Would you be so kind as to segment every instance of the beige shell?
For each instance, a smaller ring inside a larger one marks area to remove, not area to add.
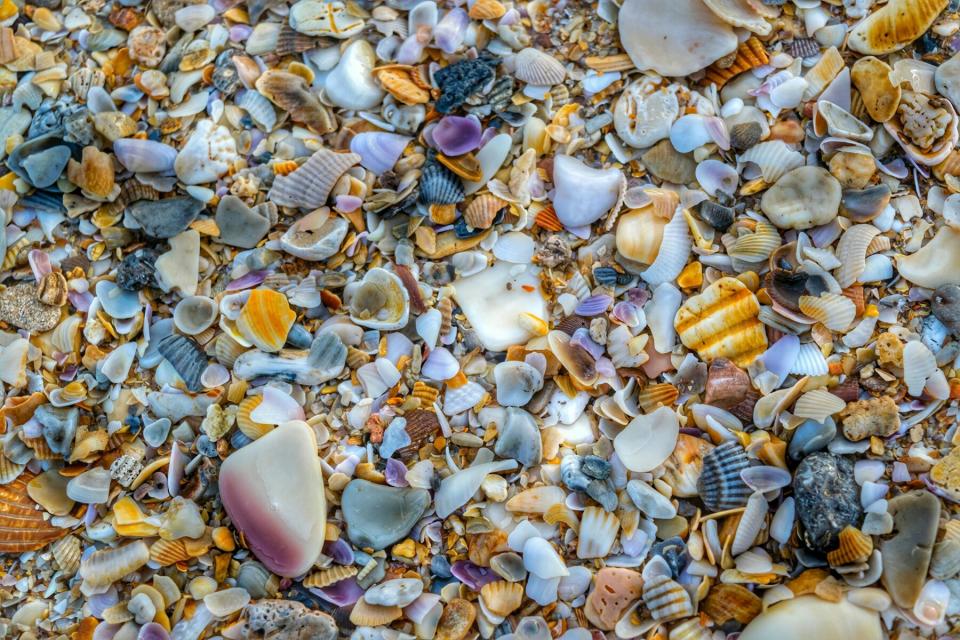
[[[763,195],[761,201],[761,209],[774,225],[782,229],[795,229],[802,230],[829,223],[837,216],[842,194],[841,186],[838,180],[822,167],[808,166],[801,166],[787,172],[769,189]]]
[[[686,347],[696,350],[702,359],[708,362],[719,357],[728,358],[740,366],[747,366],[761,353],[766,350],[767,344],[765,329],[758,319],[760,307],[756,297],[740,280],[724,276],[712,284],[701,294],[690,297],[676,314],[674,325],[682,342]]]
[[[946,98],[909,91],[904,91],[895,115],[882,124],[888,133],[893,137],[913,160],[923,165],[936,166],[948,158],[958,143],[958,117],[953,105]],[[936,137],[928,137],[932,130],[931,122],[937,125]]]
[[[188,561],[192,557],[188,552],[182,539],[174,540],[167,540],[159,539],[152,544],[149,550],[149,559],[154,562],[162,566],[168,566],[180,562]]]
[[[755,230],[749,231],[740,230],[740,234],[728,249],[728,255],[739,260],[750,262],[765,262],[775,250],[781,246],[782,240],[777,228],[766,222],[761,221],[756,224]]]
[[[804,78],[808,84],[803,97],[807,100],[817,97],[833,80],[845,66],[843,59],[836,47],[829,47],[821,56],[817,63],[805,74]]]
[[[945,225],[939,229],[934,237],[916,252],[905,256],[897,256],[897,269],[901,276],[913,284],[932,289],[956,282],[956,274],[960,272],[960,232]]]
[[[555,504],[564,502],[567,493],[560,487],[553,485],[544,485],[524,490],[510,498],[505,504],[507,511],[514,512],[542,514]]]
[[[874,546],[872,538],[853,526],[847,525],[839,534],[837,548],[826,555],[831,566],[841,566],[866,562],[873,551]]]
[[[73,575],[79,570],[82,553],[82,549],[80,541],[76,536],[69,535],[52,544],[50,550],[59,569],[68,575]]]
[[[150,551],[145,542],[139,540],[119,547],[103,549],[95,552],[86,558],[81,564],[79,574],[86,584],[92,587],[105,587],[142,567],[151,559]]]
[[[616,244],[618,253],[627,259],[642,265],[650,265],[655,260],[661,244],[664,228],[668,221],[657,215],[653,206],[649,206],[642,209],[632,210],[620,216],[616,231]]]
[[[363,626],[376,627],[389,624],[402,616],[402,611],[400,607],[396,606],[388,606],[374,605],[367,603],[362,597],[355,605],[351,611],[349,616],[350,622],[357,626]]]
[[[850,33],[847,44],[853,50],[862,54],[879,55],[887,54],[903,48],[924,34],[938,16],[948,6],[948,0],[891,0],[860,22]]]
[[[642,408],[644,412],[649,413],[661,406],[672,406],[679,396],[679,391],[677,387],[669,383],[660,383],[658,384],[649,384],[642,389],[637,395],[637,404]]]
[[[824,389],[816,389],[803,394],[797,401],[794,407],[794,415],[803,418],[810,418],[822,423],[830,416],[839,413],[847,406],[844,400]]]
[[[583,559],[606,557],[609,553],[620,529],[620,520],[613,514],[597,507],[590,506],[585,509],[581,515],[577,551],[577,557]]]
[[[270,68],[256,79],[256,89],[278,107],[289,113],[292,120],[305,125],[319,133],[328,133],[336,128],[337,122],[329,108],[322,104],[317,96],[311,91],[306,82],[301,76],[288,72]]]
[[[890,80],[891,67],[881,60],[872,56],[867,56],[856,61],[851,68],[851,81],[859,92],[864,107],[871,118],[877,122],[886,122],[895,114],[901,98],[901,88]]]
[[[468,14],[471,19],[482,20],[494,20],[503,16],[506,12],[506,7],[497,0],[475,0],[470,7]]]
[[[855,303],[843,295],[825,292],[818,296],[804,295],[799,297],[799,305],[801,312],[818,321],[832,331],[842,331],[848,328],[856,316],[856,307]]]
[[[311,209],[315,209],[323,206],[337,182],[346,171],[360,162],[360,155],[352,153],[339,153],[326,149],[319,149],[307,161],[296,170],[285,176],[276,176],[268,196],[276,205]]]
[[[521,607],[523,599],[523,584],[504,581],[496,581],[483,586],[480,591],[481,598],[486,609],[496,615],[503,617],[508,616]]]
[[[548,86],[562,83],[566,76],[566,70],[560,62],[549,54],[533,47],[527,47],[517,54],[515,60],[515,77],[520,80],[529,84],[539,86]]]
[[[475,229],[487,229],[492,225],[498,213],[509,205],[506,201],[490,193],[486,193],[480,195],[471,201],[464,210],[463,215],[464,219],[469,226]]]
[[[694,612],[689,593],[679,584],[667,576],[659,575],[652,577],[643,584],[643,600],[655,621],[659,622],[667,622],[692,616]]]
[[[359,571],[357,567],[352,565],[346,566],[337,565],[329,568],[313,573],[303,580],[303,585],[308,588],[323,588],[357,575]]]
[[[841,287],[848,287],[857,282],[864,270],[868,247],[872,241],[880,232],[875,226],[867,224],[858,224],[850,227],[841,238],[837,246],[836,255],[841,264],[836,273],[837,281]]]
[[[115,184],[115,170],[110,156],[93,146],[88,146],[83,149],[81,163],[70,159],[67,169],[67,175],[69,180],[94,196],[105,197],[113,191]]]
[[[765,20],[753,7],[747,0],[703,0],[707,7],[720,19],[735,27],[742,27],[763,36],[769,34],[772,28],[770,23]]]
[[[713,586],[700,606],[701,611],[711,618],[715,623],[722,625],[732,620],[742,624],[747,624],[754,618],[761,613],[763,607],[760,597],[742,585],[721,583]]]

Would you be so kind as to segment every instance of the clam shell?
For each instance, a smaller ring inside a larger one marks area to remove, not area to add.
[[[745,450],[737,443],[728,441],[721,444],[703,456],[702,470],[697,483],[697,491],[705,506],[711,511],[717,511],[739,507],[745,505],[752,492],[748,485],[742,480],[741,473],[749,464]]]
[[[762,221],[757,223],[755,229],[751,232],[741,233],[728,249],[728,255],[742,261],[749,262],[764,262],[780,246],[782,241],[779,232],[773,225]]]
[[[666,575],[658,575],[650,578],[643,584],[643,600],[655,620],[662,623],[689,617],[693,615],[694,611],[690,596],[682,586]]]
[[[620,520],[614,514],[607,512],[600,508],[591,506],[586,508],[581,515],[577,551],[577,557],[582,559],[606,557],[609,553],[620,529]]]
[[[481,600],[486,609],[495,615],[503,617],[508,616],[521,607],[523,599],[523,585],[518,582],[496,581],[484,585],[480,591]]]
[[[173,367],[186,384],[188,390],[197,392],[203,389],[201,377],[208,362],[207,357],[203,350],[193,339],[177,334],[172,334],[161,339],[157,346],[158,351]]]
[[[399,65],[388,66],[374,70],[375,76],[385,90],[400,102],[407,105],[427,104],[430,100],[430,92],[416,83],[409,69]]]
[[[519,492],[506,502],[506,509],[511,512],[543,514],[554,504],[563,503],[567,496],[567,492],[560,487],[552,485],[544,485]]]
[[[174,310],[173,319],[178,330],[187,335],[196,335],[202,333],[213,324],[218,314],[217,304],[210,298],[205,296],[192,296],[180,300]]]
[[[345,109],[357,110],[372,109],[379,106],[384,96],[384,92],[376,82],[372,73],[378,59],[374,48],[366,39],[356,39],[344,50],[334,69],[328,74],[324,82],[324,96],[328,102]]]
[[[402,616],[402,609],[398,606],[391,606],[371,605],[361,598],[354,606],[350,614],[350,622],[356,626],[375,627],[389,624]]]
[[[352,138],[350,142],[350,151],[360,156],[360,164],[367,169],[378,175],[385,173],[394,167],[407,145],[411,141],[411,137],[385,132],[361,132]]]
[[[0,485],[0,553],[17,554],[42,548],[48,544],[65,536],[70,531],[53,526],[44,516],[44,512],[37,509],[36,503],[28,496],[27,485],[35,476],[28,471],[20,474],[16,479],[9,483]]]
[[[856,306],[850,299],[842,295],[825,292],[818,297],[808,295],[800,296],[799,301],[800,310],[805,314],[818,321],[832,331],[845,331],[853,321],[856,315]]]
[[[760,35],[768,35],[771,31],[772,27],[753,7],[747,0],[704,0],[707,7],[718,17],[725,22],[735,27],[742,27]]]
[[[614,440],[614,447],[624,466],[631,471],[648,472],[656,468],[669,458],[678,440],[679,422],[677,415],[671,408],[661,407],[649,414],[636,416],[624,430],[618,434]]]
[[[855,26],[850,33],[847,43],[851,49],[862,54],[883,55],[902,49],[923,35],[942,11],[948,6],[948,0],[891,0]]]
[[[825,375],[829,372],[829,367],[824,357],[816,343],[809,343],[801,344],[796,356],[790,366],[789,373],[799,375],[809,375],[814,376]]]
[[[751,36],[737,47],[736,54],[731,65],[715,63],[706,69],[705,81],[716,84],[717,88],[722,88],[727,82],[736,76],[757,67],[765,65],[769,62],[769,57],[760,40]],[[720,3],[727,4],[730,0],[719,0]]]
[[[548,86],[562,83],[566,76],[566,71],[562,64],[552,56],[536,48],[528,47],[517,53],[515,60],[515,77],[520,80],[529,84],[539,86]]]
[[[746,508],[742,514],[736,530],[730,550],[731,555],[737,556],[746,551],[752,546],[764,525],[769,508],[766,500],[761,492],[753,492],[746,502]]]
[[[841,238],[837,246],[836,252],[837,258],[842,262],[836,274],[837,280],[841,287],[848,287],[857,282],[865,267],[867,249],[874,237],[881,233],[874,225],[858,224],[850,227]]]
[[[297,207],[307,209],[315,209],[324,205],[337,182],[346,171],[361,161],[361,156],[355,153],[337,153],[327,149],[319,149],[307,161],[296,170],[285,176],[276,176],[267,198],[281,206]]]
[[[4,485],[8,484],[20,476],[27,465],[13,462],[4,456],[0,456],[0,485]]]
[[[774,183],[791,170],[804,165],[804,155],[792,149],[780,140],[769,140],[752,147],[738,157],[738,169],[742,169],[745,164],[751,163],[757,166],[764,181],[770,183]]]
[[[794,415],[803,418],[810,418],[822,423],[829,417],[842,411],[846,406],[846,402],[837,396],[823,389],[815,389],[804,394],[797,400],[793,411]]]
[[[934,238],[917,251],[911,254],[897,257],[897,268],[901,276],[912,283],[925,288],[935,289],[956,282],[956,275],[960,270],[960,231],[945,225],[938,230]]]
[[[455,204],[461,202],[466,198],[462,182],[452,171],[432,158],[424,168],[420,181],[420,200],[425,204]]]
[[[896,112],[901,96],[901,89],[899,85],[892,82],[890,76],[892,70],[890,66],[878,58],[871,56],[867,56],[857,60],[851,68],[851,81],[858,91],[863,102],[864,107],[871,118],[877,122],[885,122],[892,118]]]
[[[225,367],[232,368],[237,358],[249,349],[242,345],[225,333],[218,336],[214,345],[214,355],[219,363]]]
[[[143,541],[139,540],[120,547],[103,549],[95,552],[83,560],[79,570],[79,574],[86,584],[93,588],[105,587],[144,566],[150,559],[150,550]]]
[[[399,277],[385,269],[376,268],[368,270],[362,282],[353,293],[349,304],[351,320],[358,325],[374,329],[397,329],[406,325],[409,318],[410,299],[407,291]]]
[[[741,624],[747,624],[762,612],[763,606],[761,598],[742,585],[721,583],[713,586],[700,606],[701,611],[711,618],[716,624],[723,625],[731,621],[735,621]]]
[[[641,265],[649,265],[653,263],[659,251],[667,221],[655,213],[654,208],[650,206],[642,209],[630,211],[618,217],[616,235],[616,247],[619,254],[628,259]]]
[[[271,102],[265,97],[257,91],[246,90],[236,99],[236,104],[247,112],[254,122],[268,132],[272,131],[277,123],[277,115]]]
[[[254,421],[250,414],[263,402],[263,395],[245,397],[239,404],[236,416],[237,425],[240,431],[251,440],[255,440],[265,435],[274,429],[274,425],[261,423]]]
[[[941,580],[947,580],[956,576],[960,571],[960,541],[945,539],[935,545],[930,565],[930,573],[931,577]]]
[[[689,298],[676,314],[674,325],[683,344],[689,348],[697,351],[701,358],[708,362],[719,357],[728,358],[740,366],[747,366],[767,348],[766,335],[762,325],[757,318],[759,307],[756,297],[742,282],[734,278],[724,277],[711,284],[703,293]]]
[[[816,134],[821,135],[825,134],[868,143],[873,137],[873,130],[854,116],[850,112],[835,104],[826,100],[822,100],[817,103],[817,113],[815,117]]]
[[[252,291],[235,324],[243,337],[263,351],[268,352],[277,352],[283,347],[297,315],[290,307],[286,296],[274,290],[260,288]]]
[[[837,548],[827,553],[827,559],[831,566],[841,566],[866,562],[872,554],[874,547],[872,538],[853,526],[848,525],[839,533]]]

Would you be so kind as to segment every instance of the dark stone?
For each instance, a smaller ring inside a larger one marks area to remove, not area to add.
[[[583,458],[583,463],[581,469],[583,473],[593,478],[600,480],[606,480],[609,476],[611,472],[611,464],[606,460],[594,455],[588,455]]]
[[[208,363],[206,355],[197,342],[188,337],[174,333],[161,339],[157,348],[159,352],[172,366],[183,380],[190,391],[197,392],[203,388],[201,376]]]
[[[735,217],[735,213],[733,209],[713,201],[707,200],[700,204],[699,209],[700,217],[704,219],[710,226],[719,231],[725,231],[732,223]]]
[[[651,549],[651,554],[662,556],[672,570],[673,578],[677,579],[689,563],[690,557],[687,551],[684,541],[679,537],[675,536],[666,540],[660,541],[653,545]]]
[[[859,500],[859,488],[854,478],[854,466],[852,460],[826,452],[817,452],[805,458],[797,467],[793,483],[797,512],[803,528],[803,538],[808,547],[818,551],[830,550],[836,546],[838,533],[849,525],[858,526],[864,514]]]
[[[934,316],[955,336],[960,336],[960,285],[954,284],[948,284],[940,287],[935,291],[931,305]]]
[[[617,507],[619,503],[617,495],[609,485],[607,481],[596,480],[592,480],[588,485],[585,492],[588,496],[600,504],[603,509],[610,512],[614,511]]]
[[[157,286],[155,275],[155,262],[159,255],[158,251],[144,248],[125,256],[118,268],[116,278],[116,283],[120,288],[130,291],[138,291],[145,288]]]
[[[481,57],[476,59],[466,59],[450,65],[439,70],[433,75],[440,88],[442,94],[434,106],[439,113],[449,113],[462,105],[469,96],[481,90],[493,77],[493,69],[497,64],[496,60]]]
[[[140,200],[130,205],[127,210],[130,216],[138,223],[145,234],[151,237],[164,239],[173,237],[186,230],[189,224],[194,221],[204,208],[203,203],[189,196],[183,196],[153,201],[149,200]]]

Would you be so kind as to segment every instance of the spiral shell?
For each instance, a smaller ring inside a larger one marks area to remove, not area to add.
[[[357,575],[359,570],[356,566],[343,566],[337,565],[324,570],[318,571],[311,574],[303,580],[303,585],[308,588],[323,588]]]
[[[719,445],[704,456],[702,470],[697,483],[697,490],[705,506],[711,511],[717,511],[739,507],[746,504],[752,492],[748,485],[742,480],[740,472],[750,465],[745,450],[736,442],[728,441]]]

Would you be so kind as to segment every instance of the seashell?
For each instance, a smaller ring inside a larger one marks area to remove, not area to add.
[[[655,620],[660,623],[691,617],[694,611],[690,596],[682,586],[666,575],[656,575],[645,581],[643,585],[643,600]]]
[[[301,0],[290,7],[288,18],[290,27],[300,33],[315,37],[325,36],[340,39],[347,39],[362,30],[364,26],[363,20],[350,14],[344,4],[338,1]]]
[[[765,519],[769,509],[766,500],[761,492],[755,492],[747,499],[746,508],[742,514],[735,533],[730,550],[731,555],[737,556],[748,550],[753,544],[765,523]]]
[[[597,507],[587,507],[581,515],[577,551],[577,557],[582,559],[595,558],[604,558],[609,554],[620,528],[620,520],[615,515]]]
[[[960,245],[960,231],[955,230],[951,227],[946,225],[939,228],[933,239],[916,252],[905,256],[897,256],[897,268],[900,275],[910,282],[919,286],[934,289],[953,283],[955,279],[954,275],[960,267],[960,257],[957,250]]]
[[[731,621],[735,621],[741,624],[747,624],[761,613],[764,608],[760,597],[741,585],[720,583],[713,586],[700,606],[702,612],[711,618],[716,624],[724,625]]]
[[[392,169],[399,159],[407,145],[411,141],[411,137],[385,132],[361,132],[352,138],[350,144],[350,151],[360,156],[360,164],[367,169],[378,175],[384,174]]]
[[[841,196],[840,183],[823,168],[811,166],[801,166],[786,173],[769,189],[765,192],[761,200],[761,207],[765,215],[778,227],[784,229],[806,229],[828,223],[835,218],[838,212]]]
[[[189,391],[197,392],[203,389],[201,378],[204,370],[207,366],[207,357],[201,347],[192,339],[176,334],[171,334],[160,340],[157,346],[159,353],[165,358],[184,381]]]
[[[956,145],[958,140],[957,115],[953,105],[946,99],[906,90],[902,95],[895,116],[883,123],[884,127],[914,161],[927,166],[934,166],[946,160]]]
[[[821,56],[815,65],[805,74],[804,79],[807,84],[802,97],[808,100],[820,96],[845,68],[845,64],[840,53],[836,47],[829,47]],[[846,95],[842,98],[848,99]]]
[[[757,223],[753,232],[746,232],[742,230],[735,241],[728,248],[728,254],[734,258],[748,262],[762,262],[767,260],[770,256],[781,244],[781,237],[776,228],[763,221]]]
[[[847,525],[838,535],[838,544],[836,549],[827,553],[827,559],[831,566],[841,566],[866,562],[872,553],[874,546],[871,536],[867,535],[852,525]]]
[[[618,136],[627,144],[635,148],[647,148],[669,136],[671,125],[681,115],[676,86],[663,87],[651,77],[645,77],[628,85],[620,95],[614,107],[614,125]]]
[[[749,163],[757,166],[764,181],[770,183],[777,183],[786,173],[804,165],[804,158],[802,154],[792,149],[781,140],[769,140],[752,147],[738,157],[738,169]]]
[[[295,171],[285,176],[276,176],[268,196],[276,205],[311,209],[315,209],[324,205],[334,187],[346,171],[361,161],[361,156],[355,153],[338,153],[325,149],[320,149]]]
[[[312,92],[303,78],[292,73],[275,69],[268,69],[256,79],[256,89],[280,109],[288,113],[293,121],[300,123],[321,134],[331,132],[336,126],[336,119],[327,107],[323,105]]]
[[[735,27],[742,27],[760,35],[768,35],[771,30],[771,25],[754,9],[752,4],[746,0],[709,0],[704,2],[717,17]]]
[[[135,173],[165,173],[172,172],[177,155],[176,149],[165,144],[153,141],[133,138],[124,138],[113,141],[113,151],[122,166]]]
[[[465,197],[463,186],[459,178],[449,169],[433,159],[424,166],[420,181],[420,200],[427,205],[434,204],[455,204],[463,201]]]
[[[552,56],[536,48],[528,47],[518,52],[514,60],[515,68],[514,74],[517,79],[529,84],[537,86],[548,86],[562,83],[566,76],[566,71],[562,64]]]
[[[889,203],[891,194],[889,187],[885,183],[858,190],[845,190],[842,196],[840,206],[840,213],[854,222],[861,223],[871,222],[883,213]]]
[[[400,102],[407,105],[427,104],[430,100],[430,92],[416,83],[410,68],[402,65],[391,65],[386,67],[380,67],[373,70],[374,76],[384,89]],[[445,114],[448,111],[440,111]]]
[[[825,133],[831,136],[836,136],[862,142],[869,142],[873,137],[873,130],[846,110],[839,106],[826,100],[820,100],[817,104],[817,114],[814,121],[826,127],[824,131],[822,126],[818,126],[817,133],[821,135]]]
[[[677,313],[674,325],[683,344],[696,352],[707,362],[719,357],[727,358],[741,366],[746,366],[767,348],[766,336],[762,325],[757,318],[759,305],[755,296],[741,281],[724,276],[712,284],[703,293],[689,298]]]
[[[236,98],[236,105],[245,110],[252,120],[266,131],[272,131],[276,125],[277,121],[277,115],[271,102],[261,94],[255,91],[245,90]]]
[[[87,586],[93,588],[106,587],[143,566],[150,560],[150,551],[143,541],[139,540],[120,547],[103,549],[93,553],[82,561],[79,571],[79,575]]]
[[[720,192],[733,195],[739,182],[739,175],[735,168],[719,160],[709,159],[698,163],[696,171],[696,178],[701,187],[711,196],[716,196]],[[704,205],[713,201],[706,200],[701,205],[701,211]]]
[[[531,513],[540,514],[545,513],[553,505],[563,503],[567,496],[566,492],[560,487],[552,485],[544,485],[524,490],[510,498],[505,504],[507,511],[518,513]],[[557,577],[555,576],[544,576],[540,577]]]
[[[706,200],[700,204],[698,212],[701,218],[716,230],[721,231],[727,230],[733,222],[735,217],[735,212],[733,208],[724,206],[712,201]]]
[[[846,402],[837,396],[823,389],[817,389],[804,394],[797,400],[793,411],[794,415],[803,418],[810,418],[822,423],[829,417],[842,411],[846,406]]]
[[[297,315],[290,307],[286,296],[273,290],[260,288],[252,291],[236,322],[237,328],[246,340],[266,352],[278,352],[283,346]]]
[[[49,545],[51,552],[59,570],[70,576],[74,575],[79,569],[81,561],[82,551],[80,540],[75,536],[69,535]]]
[[[655,258],[649,267],[640,273],[641,278],[651,286],[658,287],[664,284],[668,284],[679,276],[685,265],[692,246],[692,239],[684,210],[678,207],[672,218],[664,228],[661,242]]]
[[[765,65],[769,62],[769,57],[760,40],[754,37],[750,37],[738,46],[732,61],[728,66],[726,62],[730,56],[721,57],[719,61],[708,67],[704,78],[706,82],[714,83],[720,89],[735,76],[750,70]],[[726,4],[735,4],[727,0],[713,0],[716,2]],[[720,61],[725,62],[721,66]],[[739,5],[738,0],[734,2]],[[759,26],[759,22],[755,23]]]
[[[589,167],[580,160],[569,156],[558,156],[554,159],[553,176],[555,191],[552,199],[557,218],[568,227],[581,227],[589,225],[601,218],[618,202],[625,187],[625,178],[619,170],[613,168],[602,170]]]
[[[184,334],[194,336],[203,332],[213,324],[218,314],[218,306],[211,298],[204,296],[190,296],[179,301],[174,310],[173,319],[178,330]]]
[[[396,606],[384,606],[368,604],[362,597],[354,606],[350,613],[350,622],[356,626],[375,627],[389,624],[402,616],[402,611],[400,607]]]
[[[397,329],[406,325],[409,317],[409,294],[399,278],[394,274],[379,267],[367,271],[363,280],[353,293],[349,304],[351,320],[358,325],[374,329]]]
[[[668,221],[655,214],[654,207],[646,207],[642,209],[630,211],[618,217],[616,233],[616,245],[618,253],[624,257],[641,265],[649,265],[654,262],[659,251],[663,238],[663,231]]]
[[[850,299],[842,295],[825,292],[818,297],[807,295],[800,296],[799,302],[800,311],[823,324],[832,331],[842,331],[847,329],[853,321],[856,315],[856,306]]]
[[[503,211],[509,204],[504,200],[490,193],[485,193],[476,197],[468,204],[463,213],[463,218],[470,227],[477,229],[486,229],[492,226],[499,213]],[[562,227],[554,230],[560,231]]]
[[[214,355],[219,363],[225,367],[232,368],[237,358],[249,349],[226,334],[222,334],[217,337],[214,346]]]
[[[892,118],[895,114],[901,98],[901,87],[890,80],[891,67],[881,60],[871,55],[857,60],[851,68],[851,81],[859,93],[865,108],[871,118],[877,122],[885,122]]]
[[[385,92],[375,82],[373,72],[377,59],[374,49],[368,41],[360,39],[353,42],[343,51],[337,63],[324,82],[324,96],[331,103],[342,108],[358,110],[371,109],[380,104]]]
[[[523,599],[523,585],[518,582],[496,581],[484,585],[479,592],[483,606],[491,613],[497,616],[506,617],[521,607]]]
[[[479,119],[474,116],[465,117],[450,115],[445,115],[431,131],[431,135],[438,150],[445,156],[459,156],[475,150],[480,146],[482,129]]]
[[[929,378],[939,370],[936,362],[936,358],[925,344],[915,339],[906,343],[903,349],[903,379],[910,395],[916,397],[921,394]]]
[[[334,255],[339,251],[349,229],[349,224],[346,219],[336,216],[331,216],[328,208],[321,208],[304,216],[294,223],[283,235],[280,240],[281,247],[288,253],[305,260],[315,261],[324,260]]]
[[[648,472],[658,467],[669,457],[677,442],[679,430],[679,421],[675,412],[667,407],[661,407],[649,414],[636,416],[630,423],[614,440],[614,447],[623,465],[631,471]]]
[[[634,504],[648,517],[656,519],[669,519],[676,516],[677,510],[668,498],[647,484],[639,480],[632,480],[627,483],[627,493]]]
[[[852,29],[847,42],[850,48],[862,54],[875,55],[884,55],[902,49],[923,35],[948,4],[946,0],[893,0],[871,14]]]
[[[113,191],[115,174],[112,160],[109,155],[100,151],[95,146],[88,146],[83,149],[81,162],[79,163],[71,159],[67,166],[67,176],[69,180],[94,196],[106,197]]]
[[[735,508],[746,504],[751,493],[749,486],[742,480],[741,473],[749,464],[745,451],[737,442],[726,441],[703,456],[702,470],[697,483],[697,491],[705,506],[711,511],[717,511]]]
[[[238,158],[235,141],[227,128],[221,125],[217,125],[211,120],[205,119],[199,121],[185,144],[178,153],[174,165],[174,169],[178,178],[186,184],[191,185],[212,182],[225,175],[232,165]]]
[[[651,70],[662,76],[685,76],[697,72],[718,59],[735,51],[738,43],[731,27],[720,19],[702,3],[691,1],[667,2],[663,0],[628,0],[621,8],[618,21],[622,46],[636,67],[641,70]]]
[[[679,390],[674,385],[667,383],[657,384],[648,385],[641,390],[637,397],[637,404],[646,412],[650,412],[660,406],[664,406],[668,407],[674,404],[679,396]]]

